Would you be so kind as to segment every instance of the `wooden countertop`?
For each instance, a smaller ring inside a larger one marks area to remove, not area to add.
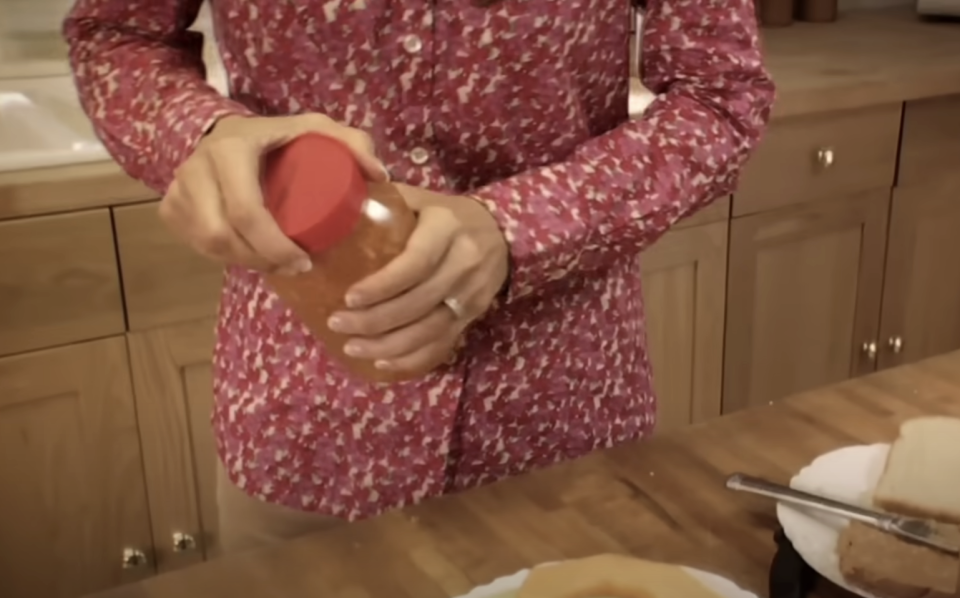
[[[921,21],[909,8],[848,13],[832,24],[796,23],[790,27],[764,30],[766,62],[779,88],[775,112],[776,117],[852,108],[960,93],[960,23],[937,23]]]
[[[893,9],[844,14],[838,22],[830,24],[796,24],[788,28],[764,30],[767,63],[777,83],[779,92],[775,112],[776,117],[789,116],[960,93],[960,24],[938,24],[921,22],[910,10]],[[98,163],[0,174],[0,220],[25,216],[123,204],[156,197],[155,193],[128,178],[114,163]]]
[[[647,441],[599,453],[581,460],[299,540],[277,547],[217,560],[101,594],[97,598],[179,598],[186,595],[213,598],[297,596],[372,598],[447,598],[538,563],[605,552],[616,552],[689,565],[722,574],[761,596],[766,595],[767,570],[773,554],[774,510],[771,502],[725,490],[724,481],[729,472],[742,471],[784,481],[819,454],[846,445],[891,441],[902,420],[925,414],[960,414],[960,352],[799,395],[768,407],[749,410]],[[816,597],[847,595],[823,583]]]
[[[158,194],[125,174],[115,162],[98,162],[86,164],[8,172],[0,172],[0,221],[13,218],[127,204],[156,198]]]

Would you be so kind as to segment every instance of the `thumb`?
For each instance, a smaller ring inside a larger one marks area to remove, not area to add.
[[[360,130],[348,127],[341,127],[341,131],[334,136],[347,145],[357,160],[361,170],[368,181],[382,183],[390,180],[389,172],[386,167],[377,156],[374,142],[368,134]]]

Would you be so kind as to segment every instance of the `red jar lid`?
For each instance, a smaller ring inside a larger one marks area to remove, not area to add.
[[[363,204],[368,196],[367,185],[357,161],[347,146],[338,140],[324,135],[311,133],[302,135],[267,155],[265,166],[263,188],[265,205],[284,233],[308,253],[312,255],[330,248],[350,235],[359,220]]]

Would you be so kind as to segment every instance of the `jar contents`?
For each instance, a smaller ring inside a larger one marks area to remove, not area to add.
[[[349,337],[335,332],[328,327],[328,320],[333,313],[346,309],[345,293],[357,282],[379,270],[402,252],[416,224],[416,217],[394,185],[387,183],[371,183],[365,180],[356,160],[348,148],[338,140],[318,134],[305,134],[269,154],[266,160],[263,185],[265,204],[283,232],[310,255],[313,265],[309,272],[292,276],[269,274],[264,278],[280,298],[324,345],[328,352],[350,372],[371,382],[393,382],[419,376],[425,372],[399,372],[376,369],[373,361],[349,356],[342,350]]]

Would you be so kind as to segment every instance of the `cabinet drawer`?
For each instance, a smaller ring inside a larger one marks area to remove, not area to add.
[[[193,320],[214,315],[217,308],[222,277],[222,268],[200,256],[171,233],[161,221],[157,212],[157,202],[113,209],[128,322],[130,330],[141,330],[178,322]]]
[[[899,139],[901,104],[891,104],[855,110],[802,116],[776,121],[772,124],[759,148],[746,167],[734,197],[733,214],[737,216],[820,199],[891,187],[894,180]]]
[[[110,213],[104,209],[99,210],[0,222],[0,355],[15,353],[123,333],[124,318]]]
[[[958,172],[960,164],[960,95],[924,100],[920,100],[907,103],[904,112],[903,132],[897,185],[902,186],[913,186],[924,182],[928,179]]]

